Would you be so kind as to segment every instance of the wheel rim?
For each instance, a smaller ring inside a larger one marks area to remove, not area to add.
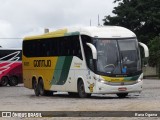
[[[12,79],[12,82],[15,86],[17,84],[17,80],[14,76]]]
[[[42,83],[40,81],[40,89],[39,87],[40,91],[40,94],[43,95],[44,93],[44,87]]]
[[[35,80],[33,84],[33,89],[36,90],[37,84]]]
[[[81,84],[80,89],[81,94],[84,95],[85,93],[84,86],[85,85]]]
[[[35,80],[33,83],[34,91],[36,96],[39,96],[40,92],[39,90],[39,86]]]
[[[2,77],[1,84],[5,86],[8,84],[8,80],[5,76],[3,79]]]
[[[85,89],[85,85],[84,85],[83,81],[79,81],[78,85],[78,89],[79,97],[83,98],[90,97],[90,96],[92,94],[86,93]]]

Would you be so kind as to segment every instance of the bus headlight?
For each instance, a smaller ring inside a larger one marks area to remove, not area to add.
[[[101,80],[99,75],[95,75],[93,78],[95,79],[93,80],[96,80],[101,83],[106,84],[110,83],[109,82],[103,79],[102,78]]]
[[[98,79],[98,82],[105,84],[108,84],[108,81],[102,79]]]

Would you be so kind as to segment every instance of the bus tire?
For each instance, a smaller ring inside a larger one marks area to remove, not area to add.
[[[44,86],[43,81],[41,78],[38,83],[39,85],[39,87],[40,95],[44,96],[45,94]]]
[[[1,78],[1,80],[0,84],[3,86],[7,86],[9,81],[8,77],[6,76],[5,76]]]
[[[39,82],[39,87],[40,95],[45,96],[52,96],[53,94],[53,92],[52,91],[48,91],[44,89],[44,86],[43,79],[40,79]]]
[[[78,83],[78,93],[80,98],[86,98],[90,96],[91,96],[91,94],[87,94],[85,91],[85,87],[83,81],[81,79]]]
[[[127,93],[117,93],[117,96],[120,98],[124,98],[129,94]]]
[[[9,81],[8,83],[10,86],[14,86],[18,85],[18,78],[16,76],[12,76]]]
[[[33,84],[32,82],[33,86],[32,84],[34,91],[35,95],[38,96],[40,95],[39,86],[37,82],[35,81],[37,80],[33,80]]]

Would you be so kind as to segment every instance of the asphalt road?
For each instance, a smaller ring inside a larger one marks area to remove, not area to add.
[[[33,90],[29,89],[23,87],[23,84],[13,87],[8,86],[4,87],[0,87],[0,111],[160,111],[160,80],[152,80],[144,79],[143,91],[139,94],[140,93],[132,93],[127,96],[127,98],[120,99],[115,95],[110,94],[102,95],[92,95],[91,98],[82,99],[80,98],[75,98],[70,96],[66,93],[56,93],[52,96],[38,96],[40,97],[35,96]],[[81,118],[76,118],[79,119]]]

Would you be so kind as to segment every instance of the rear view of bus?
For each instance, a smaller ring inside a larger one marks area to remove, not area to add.
[[[21,49],[14,48],[10,48],[4,49],[6,48],[1,48],[0,51],[0,84],[1,86],[5,86],[9,84],[10,86],[14,86],[18,84],[18,83],[22,83],[22,64],[21,60],[22,56]]]

